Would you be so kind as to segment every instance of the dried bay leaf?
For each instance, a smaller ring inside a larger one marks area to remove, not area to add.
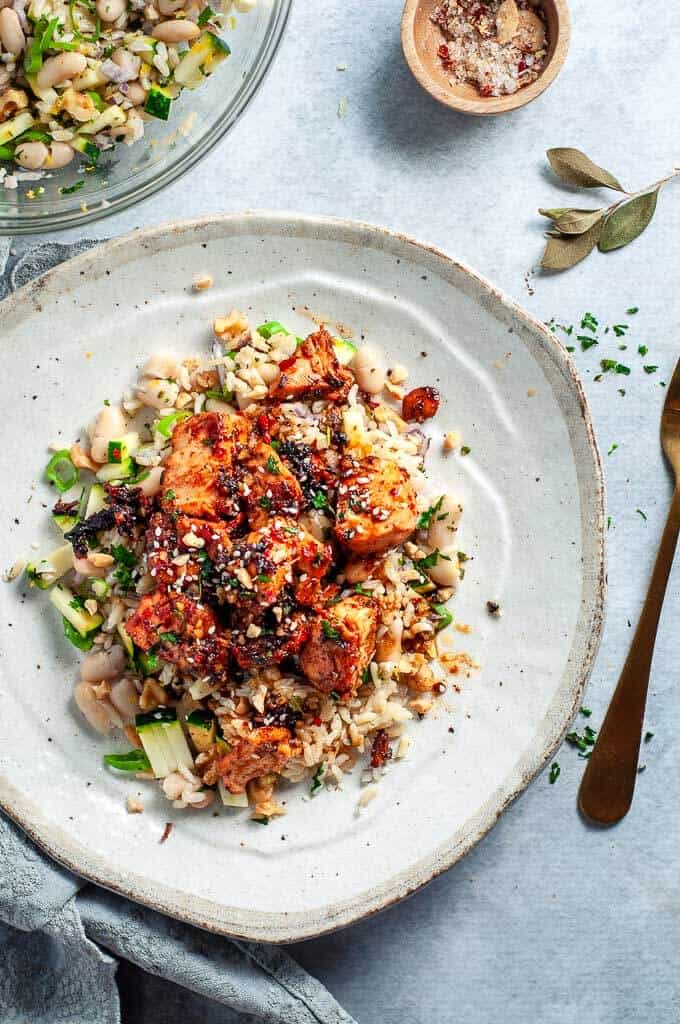
[[[608,187],[621,192],[625,191],[619,182],[611,173],[595,164],[580,150],[573,148],[552,148],[547,151],[547,156],[552,168],[556,175],[568,184],[589,188]]]
[[[556,237],[550,236],[541,261],[541,267],[547,270],[560,271],[572,267],[588,256],[598,243],[602,227],[602,221],[598,220],[590,229],[582,234]]]
[[[581,234],[587,231],[603,218],[606,213],[606,209],[567,209],[561,210],[539,210],[544,216],[551,216],[555,226],[561,234],[572,235]]]
[[[599,241],[599,249],[603,252],[608,252],[627,245],[636,238],[647,228],[655,213],[660,187],[636,197],[616,207],[606,219],[604,223]]]

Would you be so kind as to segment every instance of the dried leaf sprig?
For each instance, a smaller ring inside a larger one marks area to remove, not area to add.
[[[680,167],[666,177],[636,192],[628,192],[613,174],[592,162],[583,152],[574,148],[554,148],[547,151],[547,156],[554,173],[565,183],[587,189],[606,188],[619,192],[623,196],[608,206],[595,209],[565,208],[539,209],[539,213],[552,222],[552,228],[547,232],[548,242],[540,264],[544,269],[558,271],[570,268],[585,258],[596,247],[602,252],[609,252],[629,244],[645,230],[654,216],[659,194],[663,186],[680,172]]]

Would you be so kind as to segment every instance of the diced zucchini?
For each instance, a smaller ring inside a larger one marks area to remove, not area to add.
[[[132,640],[128,633],[123,621],[117,624],[117,630],[127,654],[130,659],[134,659],[134,645]]]
[[[63,534],[72,529],[77,523],[79,519],[78,515],[58,514],[53,515],[53,520]]]
[[[152,85],[147,95],[144,110],[148,114],[161,120],[167,121],[169,117],[172,101],[172,97],[166,88],[156,85]]]
[[[98,613],[92,615],[83,608],[78,607],[74,594],[67,588],[59,584],[50,591],[50,600],[64,617],[78,632],[82,637],[86,637],[99,629],[103,621],[102,615]]]
[[[100,511],[106,506],[106,492],[101,484],[96,483],[91,486],[88,497],[85,514],[86,519]]]
[[[215,741],[216,733],[216,723],[214,715],[210,712],[198,710],[191,712],[187,719],[187,727],[192,743],[198,752],[203,752],[209,749]]]
[[[181,724],[177,719],[175,710],[171,708],[159,708],[152,712],[136,716],[136,729],[156,778],[163,778],[181,766],[192,769],[194,763]]]
[[[150,651],[137,651],[137,662],[142,673],[146,676],[151,675],[158,671],[160,665],[158,655],[152,650]]]
[[[351,342],[345,339],[339,338],[335,338],[333,342],[333,346],[336,358],[341,365],[346,366],[350,364],[354,358],[357,352],[357,347]]]
[[[47,589],[73,567],[73,550],[70,544],[66,544],[52,552],[46,559],[42,559],[37,563],[32,563],[27,566],[26,571],[30,584],[41,589]]]
[[[113,440],[108,443],[108,463],[120,465],[127,458],[132,455],[139,449],[140,443],[139,433],[132,432],[122,436],[120,440]]]
[[[247,808],[249,804],[248,797],[246,792],[235,794],[231,793],[226,786],[221,778],[218,781],[218,789],[224,806],[235,808]]]
[[[122,460],[120,464],[107,464],[97,471],[96,475],[98,480],[104,482],[109,482],[126,479],[135,475],[135,467],[131,457],[127,457]]]
[[[89,66],[78,76],[73,81],[73,88],[79,92],[95,90],[108,84],[108,81],[102,73],[100,69],[101,65],[97,62],[96,66]]]
[[[205,80],[230,54],[230,47],[217,36],[210,32],[206,32],[184,55],[174,73],[174,78],[177,83],[189,89],[193,89],[202,84]]]
[[[34,118],[29,112],[24,111],[13,118],[4,122],[0,126],[0,145],[4,145],[17,137],[30,128],[34,123]]]
[[[119,127],[125,124],[127,119],[126,115],[122,108],[116,105],[111,105],[105,109],[105,111],[92,120],[83,125],[79,130],[79,135],[94,135],[108,128]]]
[[[100,155],[100,149],[92,142],[83,136],[75,136],[70,142],[71,147],[79,152],[93,165],[97,165]]]

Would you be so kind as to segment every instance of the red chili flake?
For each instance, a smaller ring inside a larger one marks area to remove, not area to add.
[[[296,361],[298,355],[294,354],[279,363],[279,369],[282,373],[289,369]]]
[[[480,88],[480,95],[486,98],[492,96],[492,87],[489,85],[485,85]]]
[[[443,60],[449,60],[450,57],[448,47],[446,44],[441,44],[438,49],[438,56]]]
[[[269,417],[266,413],[262,413],[257,418],[257,428],[263,439],[267,443],[271,443],[271,436],[270,432],[271,426],[271,422]]]
[[[172,822],[166,822],[164,830],[160,840],[161,844],[165,842],[169,837],[171,833],[173,826]]]
[[[322,724],[322,719],[318,716],[316,716],[313,721],[314,726],[321,726]]]
[[[404,396],[402,407],[402,417],[409,422],[415,421],[421,423],[437,414],[440,402],[440,396],[437,389],[430,387],[423,387],[414,389]]]
[[[373,742],[371,756],[371,767],[376,768],[381,768],[387,760],[391,758],[392,754],[388,738],[387,733],[383,728],[377,731]]]

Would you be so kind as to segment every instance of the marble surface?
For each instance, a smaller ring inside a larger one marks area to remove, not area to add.
[[[399,48],[400,0],[298,2],[276,65],[242,123],[192,174],[136,209],[97,224],[87,233],[102,237],[178,217],[245,208],[288,209],[361,218],[412,234],[473,265],[540,318],[575,324],[588,309],[604,324],[630,323],[625,353],[609,332],[596,349],[574,355],[585,382],[603,454],[612,524],[608,537],[609,590],[604,638],[586,697],[596,729],[623,662],[645,591],[672,486],[658,443],[658,421],[667,381],[680,351],[676,333],[680,308],[677,281],[680,229],[680,183],[672,183],[661,198],[656,221],[643,238],[621,253],[593,256],[565,276],[532,276],[530,295],[524,276],[541,256],[541,222],[535,207],[565,205],[565,192],[546,171],[545,148],[578,145],[635,188],[668,173],[679,158],[677,98],[680,81],[675,4],[650,6],[629,0],[606,4],[572,0],[573,40],[566,67],[550,90],[527,109],[494,121],[464,118],[435,104],[409,75]],[[679,565],[671,580],[654,662],[647,721],[654,736],[642,752],[648,769],[639,777],[633,812],[618,828],[606,831],[589,829],[577,815],[576,794],[584,763],[570,747],[560,751],[561,776],[553,786],[544,773],[465,861],[402,905],[343,932],[294,947],[301,962],[324,981],[360,1024],[445,1022],[522,1024],[535,1017],[545,1024],[675,1022],[680,1018],[680,984],[677,967],[680,932],[678,781],[680,770],[678,670]],[[634,368],[630,376],[593,381],[601,357],[617,357]],[[336,116],[340,97],[348,99],[346,117]],[[657,374],[644,374],[641,363],[659,365]],[[638,343],[650,347],[644,361],[637,353]]]

